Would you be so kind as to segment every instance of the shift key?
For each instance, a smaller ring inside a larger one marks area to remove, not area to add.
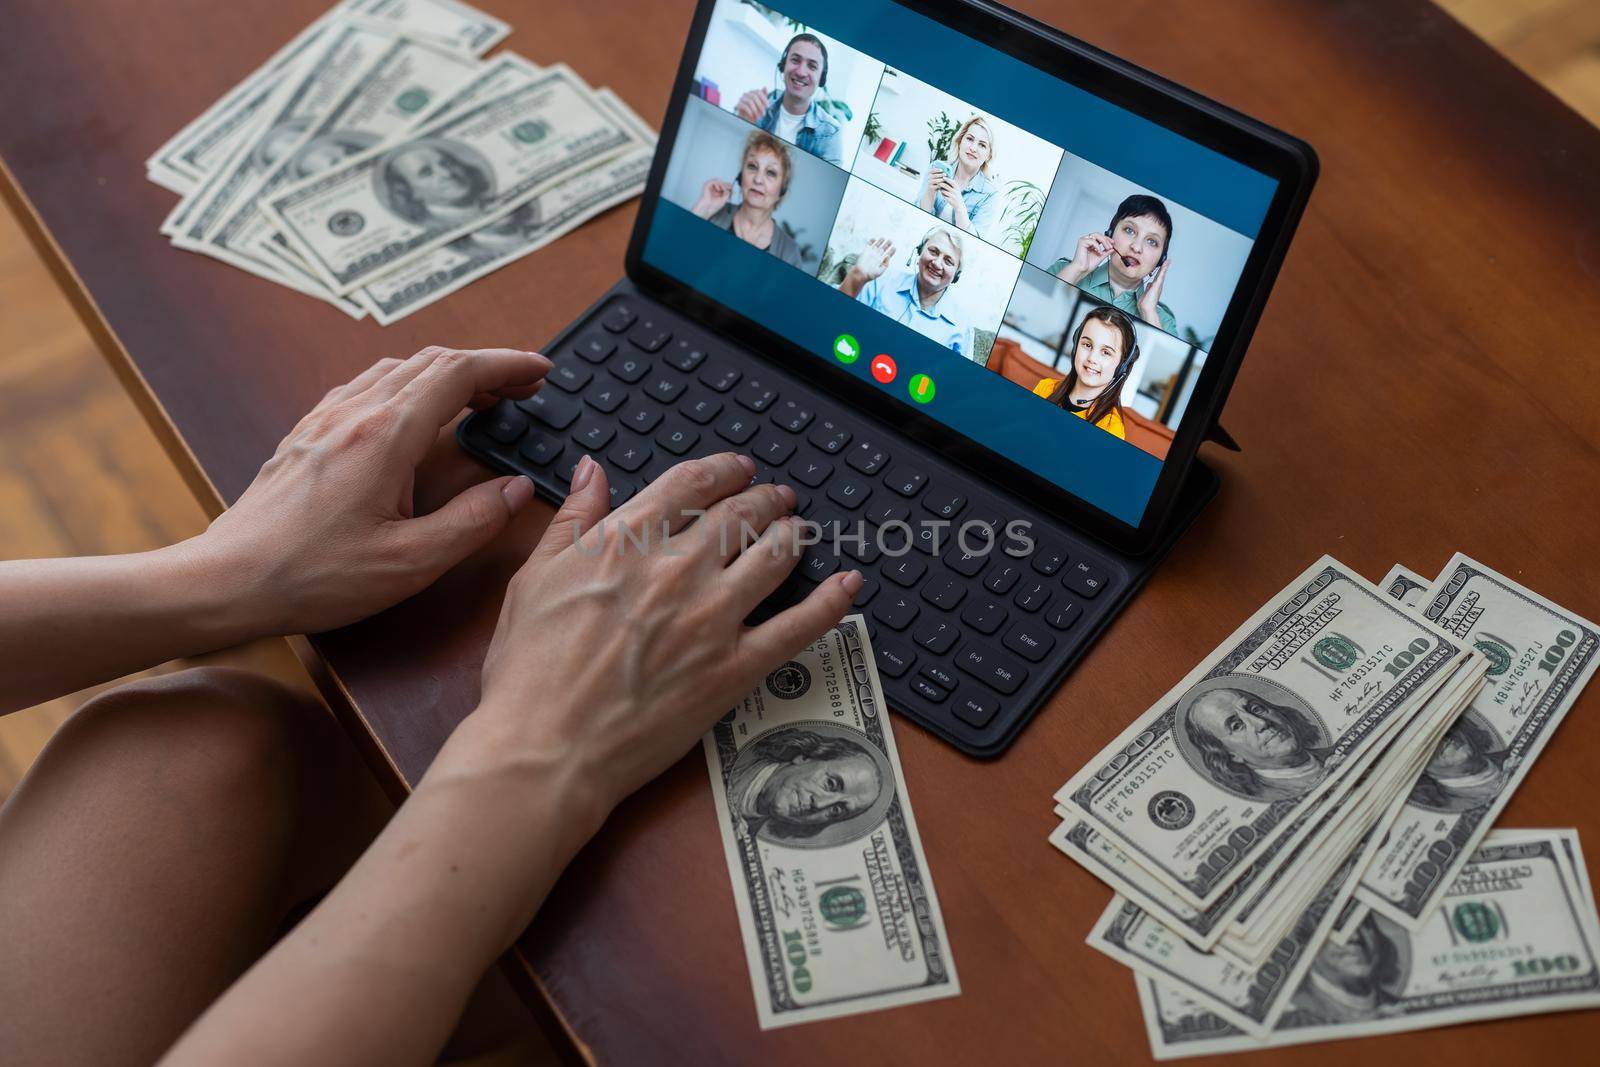
[[[960,669],[1006,695],[1014,694],[1027,677],[1027,668],[1017,660],[976,642],[969,642],[957,657],[956,664]]]

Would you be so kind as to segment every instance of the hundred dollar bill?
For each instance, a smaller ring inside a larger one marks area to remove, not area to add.
[[[1169,929],[1130,902],[1115,896],[1087,939],[1089,945],[1135,970],[1196,999],[1236,1028],[1257,1037],[1267,1037],[1311,964],[1316,947],[1323,943],[1343,901],[1349,898],[1362,859],[1371,856],[1371,836],[1358,851],[1345,857],[1334,870],[1323,872],[1324,881],[1315,895],[1292,920],[1287,934],[1274,946],[1265,964],[1243,968],[1223,954],[1200,952],[1180,939]]]
[[[909,803],[864,620],[851,615],[788,663],[776,670],[707,734],[703,743],[762,1030],[956,995],[960,992],[942,916]]]
[[[262,254],[257,244],[274,233],[257,205],[288,185],[319,173],[410,128],[427,108],[473,76],[477,62],[405,37],[391,39],[384,51],[349,84],[342,98],[329,107],[258,181],[252,190],[206,237],[204,250],[220,255],[232,254],[259,260]]]
[[[1600,663],[1600,635],[1596,626],[1459,552],[1425,594],[1423,615],[1451,640],[1472,645],[1489,660],[1489,682],[1441,741],[1390,832],[1389,841],[1363,875],[1357,895],[1379,913],[1409,929],[1419,929],[1507,802]]]
[[[327,110],[370,65],[393,38],[358,25],[336,22],[322,40],[321,46],[312,50],[281,84],[264,109],[268,117],[256,130],[246,151],[235,153],[229,164],[214,171],[197,196],[200,206],[189,213],[173,242],[191,250],[211,251],[201,243],[235,207],[250,207],[261,180],[302,143],[317,115]]]
[[[1423,596],[1430,583],[1426,578],[1400,564],[1395,564],[1379,585],[1389,595],[1409,608],[1420,609]]]
[[[561,65],[543,72],[526,85],[495,98],[447,114],[395,143],[364,152],[337,168],[280,191],[265,208],[274,223],[323,282],[342,295],[395,268],[497,218],[554,185],[575,168],[605,160],[639,144],[605,109],[571,70]]]
[[[288,68],[312,50],[334,19],[354,17],[371,20],[393,32],[434,41],[479,56],[510,33],[507,23],[453,0],[344,0],[328,10],[194,120],[163,144],[147,161],[147,172],[158,172],[169,177],[171,184],[202,181],[235,147]]]
[[[1462,649],[1340,563],[1325,556],[1291,583],[1056,793],[1056,801],[1100,830],[1144,870],[1196,908],[1206,908],[1247,871],[1258,857],[1295,824],[1298,815],[1352,773],[1367,753],[1415,717],[1458,665]]]
[[[650,129],[607,88],[596,94],[619,122],[639,139],[642,146],[578,172],[504,216],[369,283],[352,296],[385,326],[552,242],[607,209],[641,193],[652,162],[655,139]]]
[[[1154,1057],[1167,1059],[1423,1029],[1500,1017],[1600,1007],[1600,926],[1574,831],[1515,831],[1491,832],[1456,877],[1438,908],[1418,932],[1409,931],[1379,914],[1370,914],[1346,946],[1325,941],[1268,1038],[1253,1038],[1174,986],[1138,974],[1136,981]]]

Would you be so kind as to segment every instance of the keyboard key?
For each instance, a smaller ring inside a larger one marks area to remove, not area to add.
[[[686,339],[681,339],[661,353],[663,360],[675,368],[685,373],[692,373],[706,358],[706,352]]]
[[[517,402],[517,406],[537,420],[556,430],[562,430],[571,425],[581,414],[581,409],[576,402],[557,393],[541,391],[533,396]]]
[[[1002,596],[1006,594],[1014,587],[1021,576],[1023,570],[1019,565],[1002,560],[990,569],[983,582],[985,588],[991,592]]]
[[[643,319],[628,336],[631,343],[647,352],[657,352],[672,340],[672,333],[662,324],[652,319]]]
[[[629,355],[618,360],[608,368],[611,374],[625,382],[633,384],[641,380],[651,367],[650,361],[639,356]]]
[[[1047,586],[1040,582],[1030,580],[1021,587],[1014,599],[1017,606],[1028,612],[1038,611],[1046,605],[1050,598],[1050,592]]]
[[[961,620],[985,635],[993,634],[1004,624],[1008,617],[1008,612],[1003,604],[993,599],[980,597],[971,601],[961,615]]]
[[[664,425],[654,439],[664,449],[676,456],[683,456],[700,440],[700,433],[691,427],[674,421]]]
[[[1031,566],[1036,572],[1048,576],[1057,573],[1067,562],[1069,557],[1066,550],[1054,545],[1042,544],[1036,548],[1031,561]]]
[[[630,473],[638,471],[651,457],[652,449],[645,443],[634,441],[620,443],[608,453],[607,459],[623,471]]]
[[[1027,659],[1036,663],[1042,661],[1055,646],[1055,638],[1046,630],[1040,627],[1032,619],[1024,619],[1012,626],[1006,633],[1002,642],[1005,647]]]
[[[730,365],[717,364],[708,366],[699,374],[699,380],[719,393],[725,393],[738,383],[743,374],[740,370]]]
[[[681,461],[677,456],[668,451],[663,450],[655,452],[636,476],[645,484],[652,483]]]
[[[1108,576],[1102,569],[1081,561],[1069,567],[1063,577],[1063,584],[1069,589],[1086,598],[1093,598],[1105,585]]]
[[[794,453],[796,449],[795,443],[787,438],[775,437],[768,437],[756,445],[753,451],[754,458],[771,466],[776,467],[783,465]]]
[[[892,521],[902,522],[910,517],[910,507],[892,498],[880,497],[867,506],[865,516],[870,522],[880,526]]]
[[[584,399],[589,405],[602,412],[609,414],[616,411],[628,397],[628,392],[619,384],[604,378],[586,393]]]
[[[565,447],[564,441],[549,435],[536,431],[529,434],[520,444],[518,450],[520,454],[534,464],[543,466],[554,462]]]
[[[931,556],[939,556],[954,539],[953,529],[947,524],[940,522],[918,522],[912,525],[913,532],[912,543],[914,547]]]
[[[934,703],[942,703],[948,695],[947,691],[920,677],[913,677],[909,683],[912,690],[920,696]]]
[[[717,422],[715,429],[718,436],[736,445],[743,445],[754,435],[758,427],[758,423],[753,417],[736,414],[730,414]]]
[[[791,475],[802,484],[812,488],[820,486],[833,471],[833,465],[829,462],[812,456],[802,456],[793,463],[789,469]]]
[[[1008,522],[1001,530],[1001,551],[1007,556],[1014,559],[1026,559],[1032,554],[1036,546],[1037,531],[1032,524],[1024,520],[1014,525]]]
[[[785,401],[774,409],[771,415],[772,421],[790,433],[799,433],[814,419],[814,412],[795,401]]]
[[[530,427],[530,418],[513,403],[501,402],[488,415],[484,421],[485,432],[493,439],[503,444],[514,444]]]
[[[871,490],[867,482],[846,476],[842,476],[832,480],[829,484],[826,493],[829,499],[849,509],[855,509],[861,507]]]
[[[948,652],[961,635],[959,629],[951,623],[934,617],[914,632],[914,642],[936,655],[942,655]]]
[[[852,603],[857,608],[864,607],[877,593],[881,586],[881,582],[864,572],[863,577],[863,583]]]
[[[663,415],[659,409],[649,405],[641,404],[636,404],[623,412],[619,419],[622,424],[642,434],[648,434],[661,422]]]
[[[832,420],[824,419],[817,423],[808,438],[809,442],[827,454],[832,455],[837,454],[845,448],[851,439],[851,432]]]
[[[953,610],[958,607],[966,592],[963,585],[947,575],[934,575],[923,587],[921,591],[923,599],[944,610]]]
[[[873,609],[873,616],[893,630],[903,630],[913,622],[920,610],[918,605],[909,594],[879,596]]]
[[[765,411],[777,398],[777,390],[762,382],[755,379],[747,380],[734,397],[737,402],[748,409],[759,413]]]
[[[859,443],[847,454],[846,461],[854,469],[866,475],[873,475],[884,468],[889,461],[890,457],[887,451],[869,442],[864,441]]]
[[[966,505],[966,498],[959,494],[947,491],[930,489],[922,501],[923,506],[938,517],[954,520]]]
[[[576,450],[570,452],[555,465],[554,472],[561,481],[569,484],[576,467],[586,453]]]
[[[925,664],[919,673],[924,677],[946,690],[954,690],[958,684],[958,677],[951,671],[937,663]]]
[[[571,437],[583,447],[592,451],[598,451],[610,443],[617,433],[612,423],[586,420],[574,428]]]
[[[955,659],[957,667],[1005,695],[1010,695],[1016,692],[1028,675],[1026,667],[1010,657],[975,642],[969,642]]]
[[[987,561],[987,556],[970,553],[962,550],[959,536],[954,544],[943,558],[946,565],[955,572],[966,577],[973,577],[983,568]]]
[[[911,555],[906,555],[886,562],[881,569],[886,578],[908,588],[916,585],[927,571],[927,565],[921,558]]]
[[[904,466],[900,465],[891,470],[885,477],[885,483],[903,496],[908,498],[915,497],[927,482],[927,475]]]
[[[870,565],[882,556],[882,551],[874,531],[869,528],[863,528],[858,524],[852,523],[846,525],[839,538],[841,548],[854,559],[865,565]]]
[[[914,664],[917,658],[916,652],[894,641],[885,639],[879,640],[874,639],[873,644],[880,672],[891,678],[899,678],[906,674]]]
[[[1066,599],[1054,605],[1046,614],[1046,621],[1053,627],[1063,630],[1070,628],[1082,613],[1079,605],[1070,599]]]
[[[821,582],[840,568],[838,557],[833,554],[831,544],[824,543],[807,547],[797,570],[800,574],[814,582]]]
[[[601,325],[608,331],[614,333],[622,333],[629,329],[637,319],[637,314],[629,304],[622,302],[618,302],[613,304],[601,321]]]
[[[573,350],[582,358],[591,363],[599,364],[608,359],[617,349],[616,343],[609,338],[602,335],[591,335],[580,339],[574,345]]]
[[[607,482],[611,500],[612,509],[619,507],[634,495],[636,491],[636,487],[630,483],[612,478]]]
[[[587,367],[566,363],[557,363],[546,377],[550,384],[567,392],[578,392],[593,379],[593,372]]]
[[[976,728],[982,728],[988,724],[999,710],[999,704],[996,699],[977,693],[968,692],[963,694],[954,701],[952,709],[957,718]]]
[[[645,387],[645,393],[664,404],[670,404],[685,390],[685,381],[674,376],[658,373],[653,375]]]
[[[722,401],[711,394],[691,389],[679,406],[679,410],[692,420],[702,425],[708,424],[720,414],[723,408]]]

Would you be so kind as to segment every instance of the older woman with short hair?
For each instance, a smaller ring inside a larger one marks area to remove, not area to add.
[[[793,166],[788,147],[769,133],[757,130],[746,139],[738,175],[732,183],[713,177],[704,182],[700,197],[690,210],[718,227],[733,233],[748,244],[768,252],[792,266],[801,267],[803,262],[798,243],[773,215],[789,191],[793,176]],[[735,186],[741,191],[741,201],[736,207],[730,200]]]

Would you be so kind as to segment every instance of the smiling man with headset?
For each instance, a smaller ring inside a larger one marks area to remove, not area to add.
[[[871,238],[838,287],[841,292],[963,356],[967,356],[969,328],[946,290],[960,279],[963,248],[962,236],[949,226],[935,225],[922,236],[914,251],[909,269],[884,274],[897,249],[889,238]]]
[[[804,32],[795,35],[787,44],[776,67],[783,80],[782,90],[751,89],[740,96],[735,108],[736,113],[746,120],[807,152],[835,165],[842,166],[842,151],[840,143],[840,124],[813,99],[817,90],[827,86],[828,58],[825,46],[817,36]]]

